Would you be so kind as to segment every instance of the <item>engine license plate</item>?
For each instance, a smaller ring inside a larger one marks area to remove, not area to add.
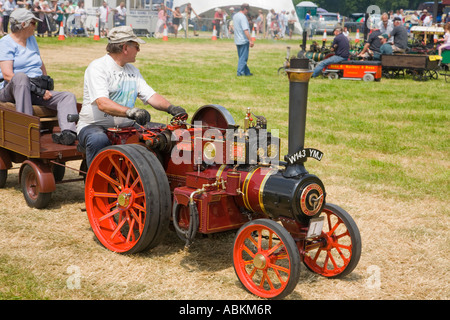
[[[309,226],[306,238],[308,239],[317,237],[321,235],[323,227],[324,221],[324,216],[322,216],[320,217],[314,218],[310,220]]]

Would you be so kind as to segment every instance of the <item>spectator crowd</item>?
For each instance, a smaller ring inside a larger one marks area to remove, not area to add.
[[[19,8],[24,8],[30,10],[36,17],[40,19],[37,26],[37,36],[42,37],[46,35],[50,37],[59,35],[61,26],[64,28],[65,35],[83,36],[87,36],[86,19],[87,21],[87,11],[83,0],[74,0],[66,0],[62,1],[54,0],[0,0],[0,36],[6,35],[9,31],[9,17],[12,12]],[[120,26],[125,25],[126,10],[124,1],[115,8],[110,8],[104,0],[102,6],[98,8],[99,28],[102,32],[102,36],[106,36],[107,30],[107,23],[109,15],[113,15],[114,26]]]
[[[160,37],[163,32],[164,24],[168,28],[168,32],[172,33],[176,35],[182,28],[186,29],[186,21],[194,30],[194,35],[198,35],[197,31],[201,29],[205,31],[215,29],[217,38],[231,38],[234,33],[233,17],[239,10],[239,8],[230,7],[226,9],[224,8],[215,8],[213,18],[208,18],[198,15],[189,3],[182,12],[178,6],[172,9],[163,5],[159,5],[158,12],[158,21],[156,31],[156,37]],[[263,38],[281,39],[287,37],[291,38],[294,31],[295,25],[298,20],[295,10],[281,10],[279,13],[272,9],[265,16],[262,9],[250,12],[247,17],[251,31],[255,30],[255,36]]]

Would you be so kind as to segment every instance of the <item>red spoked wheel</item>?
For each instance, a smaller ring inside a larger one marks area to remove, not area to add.
[[[361,238],[359,230],[356,224],[350,215],[344,210],[338,206],[331,204],[326,204],[322,212],[325,216],[324,226],[321,236],[313,239],[305,243],[305,250],[304,263],[309,270],[329,278],[338,278],[343,277],[351,273],[358,264],[361,254]]]
[[[171,201],[169,184],[163,168],[155,155],[140,145],[119,145],[105,148],[95,157],[90,166],[86,177],[85,190],[85,199],[88,218],[94,233],[103,246],[112,251],[120,253],[136,253],[155,247],[161,240],[168,228],[170,220],[170,213]]]
[[[247,222],[238,232],[235,239],[233,251],[233,262],[235,271],[240,281],[248,291],[260,297],[272,299],[280,299],[291,293],[294,289],[298,282],[300,274],[300,256],[295,242],[287,230],[276,222],[268,219],[260,219]]]

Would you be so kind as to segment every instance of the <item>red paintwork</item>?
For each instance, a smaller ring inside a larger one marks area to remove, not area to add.
[[[342,63],[340,64],[333,64],[328,66],[325,70],[340,70],[340,77],[345,78],[358,78],[362,79],[366,73],[373,73],[375,80],[382,78],[382,65],[362,64],[352,64]]]

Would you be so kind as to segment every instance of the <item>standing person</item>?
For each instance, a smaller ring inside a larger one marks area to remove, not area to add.
[[[350,34],[346,26],[345,28],[344,26],[343,31],[344,37],[345,35],[350,42],[350,37],[349,36]]]
[[[305,16],[304,28],[307,32],[309,36],[309,38],[311,41],[313,36],[312,33],[312,21],[311,14],[310,10],[308,10],[306,15]]]
[[[10,21],[11,25],[11,34],[0,39],[0,66],[1,72],[0,76],[4,78],[5,85],[0,91],[0,101],[9,102],[15,102],[16,110],[23,113],[31,115],[33,114],[32,104],[40,105],[53,110],[57,110],[58,120],[62,133],[58,134],[52,134],[53,142],[68,145],[73,144],[76,139],[76,125],[67,121],[67,114],[77,114],[76,99],[74,94],[67,92],[58,92],[53,90],[53,81],[47,76],[47,72],[44,64],[42,60],[36,39],[34,35],[36,24],[40,20],[28,10],[23,7],[14,11],[11,15]]]
[[[172,22],[172,26],[173,24],[175,38],[177,38],[178,29],[181,22],[182,16],[181,12],[180,11],[180,7],[175,7],[175,10],[172,11],[173,15]]]
[[[77,129],[80,145],[85,148],[88,168],[99,151],[110,144],[106,131],[109,127],[129,127],[135,124],[146,125],[150,120],[150,115],[147,110],[134,107],[137,97],[145,103],[158,110],[167,112],[172,115],[185,116],[186,112],[183,108],[173,105],[162,96],[155,92],[146,82],[137,68],[130,64],[136,61],[136,56],[140,49],[140,44],[146,43],[136,36],[130,26],[119,26],[111,29],[108,35],[108,44],[106,48],[107,54],[91,62],[85,71],[83,103],[79,116],[79,120],[77,124]]]
[[[419,24],[419,18],[417,12],[414,11],[412,15],[411,16],[410,21],[411,27],[418,26]]]
[[[390,35],[394,39],[392,48],[393,48],[394,53],[402,53],[406,52],[408,40],[408,33],[402,22],[402,21],[399,17],[395,17],[394,20],[394,27]]]
[[[221,28],[223,21],[223,14],[221,8],[216,8],[213,23],[213,27],[217,28],[216,29],[217,34],[217,38],[220,38]]]
[[[228,10],[230,10],[230,19],[228,23],[228,33],[229,35],[234,34],[233,18],[235,14],[234,9],[234,7],[232,7]]]
[[[121,2],[115,9],[116,13],[115,18],[116,16],[115,22],[115,26],[124,26],[126,23],[126,17],[127,11],[125,7],[125,2]]]
[[[84,0],[80,1],[78,1],[78,4],[75,9],[74,17],[75,19],[76,33],[84,36],[88,36],[87,31],[85,27],[85,25],[87,17],[87,12],[85,8]]]
[[[272,10],[269,10],[267,15],[266,18],[266,24],[267,36],[269,35],[271,28],[271,27],[273,16],[274,9],[270,9]]]
[[[326,66],[343,61],[348,59],[350,55],[349,51],[350,47],[349,42],[346,36],[342,33],[342,29],[340,26],[336,26],[333,32],[335,36],[331,46],[331,50],[336,54],[326,59],[321,61],[315,68],[312,75],[313,78],[317,77],[322,71]]]
[[[74,16],[75,8],[73,5],[73,1],[71,0],[69,0],[64,2],[65,6],[65,10],[64,8],[65,14],[65,30],[64,30],[66,35],[69,35],[72,30],[73,30],[74,26]]]
[[[425,9],[423,9],[422,13],[419,20],[420,20],[419,23],[419,25],[423,25],[423,22],[425,18],[428,14],[428,11]]]
[[[288,24],[289,28],[289,38],[291,41],[292,37],[295,27],[295,23],[297,22],[297,18],[295,10],[292,10],[290,15],[289,16]]]
[[[431,27],[432,25],[433,20],[432,19],[432,15],[429,13],[427,13],[424,18],[423,21],[423,26],[427,27]]]
[[[278,35],[279,31],[279,26],[278,15],[273,8],[272,10],[271,8],[271,18],[270,27],[270,31],[272,38],[274,38]]]
[[[37,33],[38,37],[44,37],[46,32],[50,33],[49,25],[47,20],[47,16],[46,15],[48,11],[48,6],[45,0],[41,3],[40,1],[38,8],[34,8],[34,12],[38,12],[38,16],[41,21],[38,24],[37,29]]]
[[[222,39],[223,37],[230,38],[228,31],[228,24],[229,16],[225,9],[222,10],[223,15],[223,19],[221,29],[221,35]]]
[[[106,1],[103,1],[102,5],[103,6],[99,7],[99,24],[100,34],[102,38],[106,37],[106,36],[108,33],[108,27],[107,27],[109,15],[111,9]]]
[[[264,17],[263,12],[262,10],[258,10],[258,15],[256,21],[256,34],[258,35],[263,33]]]
[[[186,18],[187,20],[187,24],[185,21],[185,29],[187,33],[188,31],[189,26],[191,23],[194,27],[194,36],[198,36],[199,35],[197,31],[198,31],[198,26],[196,22],[197,21],[194,21],[192,17],[192,12],[198,20],[201,20],[201,17],[198,15],[197,14],[193,8],[192,9],[191,3],[187,3],[185,10]]]
[[[160,4],[158,12],[158,19],[155,30],[156,37],[158,37],[162,34],[164,29],[164,25],[166,24],[167,18],[167,14],[166,7],[163,5],[165,4]]]
[[[251,40],[250,30],[247,16],[249,12],[249,4],[245,3],[241,5],[240,11],[234,15],[233,22],[235,35],[234,40],[237,47],[238,59],[237,76],[251,76],[253,75],[248,67],[247,63],[249,55],[249,48],[254,46],[254,44]]]
[[[17,5],[15,1],[13,0],[5,0],[3,7],[4,11],[3,12],[3,22],[2,20],[3,26],[3,31],[4,33],[8,33],[8,27],[10,16],[10,15],[17,7]]]
[[[282,38],[284,38],[285,33],[286,29],[285,12],[285,10],[282,10],[280,14],[278,16],[278,21],[280,36]]]
[[[52,6],[52,14],[57,16],[55,20],[55,24],[56,30],[54,36],[58,36],[59,34],[59,30],[61,27],[61,22],[62,22],[64,18],[63,14],[64,12],[61,6],[58,2],[58,0],[51,0]]]

